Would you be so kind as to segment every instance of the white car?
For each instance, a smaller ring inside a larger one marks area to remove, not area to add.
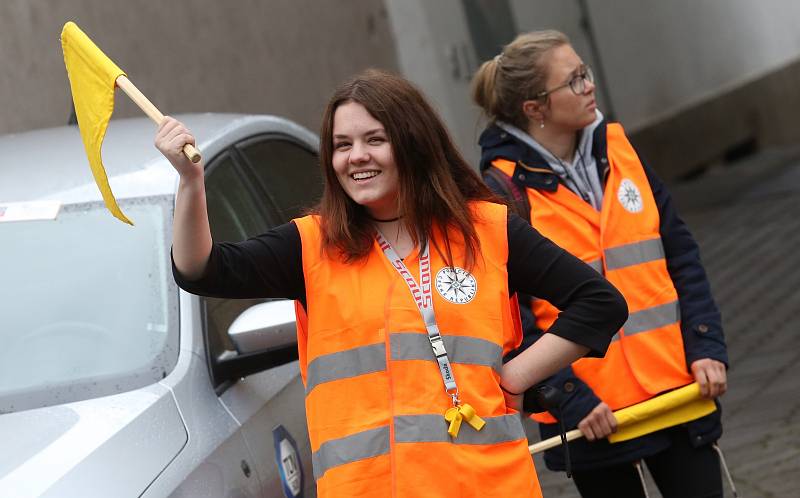
[[[102,150],[109,181],[123,211],[136,223],[131,227],[115,219],[106,209],[92,178],[77,127],[63,127],[0,137],[0,403],[0,497],[313,497],[315,490],[304,410],[304,391],[298,369],[293,305],[286,300],[232,300],[199,298],[178,289],[171,274],[170,247],[177,174],[153,145],[155,126],[145,119],[112,120]],[[284,119],[268,116],[197,114],[178,116],[194,131],[205,159],[209,214],[214,240],[242,240],[291,219],[316,202],[323,187],[317,159],[318,139],[311,132]]]

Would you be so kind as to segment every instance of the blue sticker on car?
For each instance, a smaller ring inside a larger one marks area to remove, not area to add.
[[[286,498],[303,498],[304,479],[302,465],[296,443],[287,430],[281,424],[273,429],[273,437],[275,450],[276,460],[282,483],[282,487]]]

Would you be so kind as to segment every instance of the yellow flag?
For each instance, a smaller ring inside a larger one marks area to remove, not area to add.
[[[618,431],[608,436],[608,440],[613,443],[624,441],[700,418],[716,410],[716,406],[713,400],[701,398],[699,384],[693,383],[630,407],[615,411],[614,415],[618,423]]]
[[[92,172],[107,207],[115,217],[128,224],[134,225],[122,212],[110,188],[101,156],[101,147],[109,121],[113,112],[115,84],[117,78],[125,73],[99,49],[75,23],[68,22],[64,25],[61,36],[62,47],[76,114],[81,135]]]

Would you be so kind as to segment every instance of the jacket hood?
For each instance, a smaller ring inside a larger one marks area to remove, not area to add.
[[[544,158],[530,147],[492,122],[481,134],[478,142],[481,148],[480,171],[486,170],[495,159],[504,159],[516,162],[516,166],[512,180],[519,185],[537,189],[555,191],[558,185],[558,177]],[[607,165],[607,150],[606,129],[607,123],[604,119],[594,130],[592,153],[600,170],[600,178],[604,178],[604,170]],[[548,169],[549,173],[539,171]]]

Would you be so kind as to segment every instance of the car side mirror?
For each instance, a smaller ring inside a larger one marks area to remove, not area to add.
[[[228,333],[236,349],[239,354],[251,353],[282,348],[296,344],[296,320],[294,302],[289,300],[274,300],[255,305],[247,309],[236,318],[228,329]]]

